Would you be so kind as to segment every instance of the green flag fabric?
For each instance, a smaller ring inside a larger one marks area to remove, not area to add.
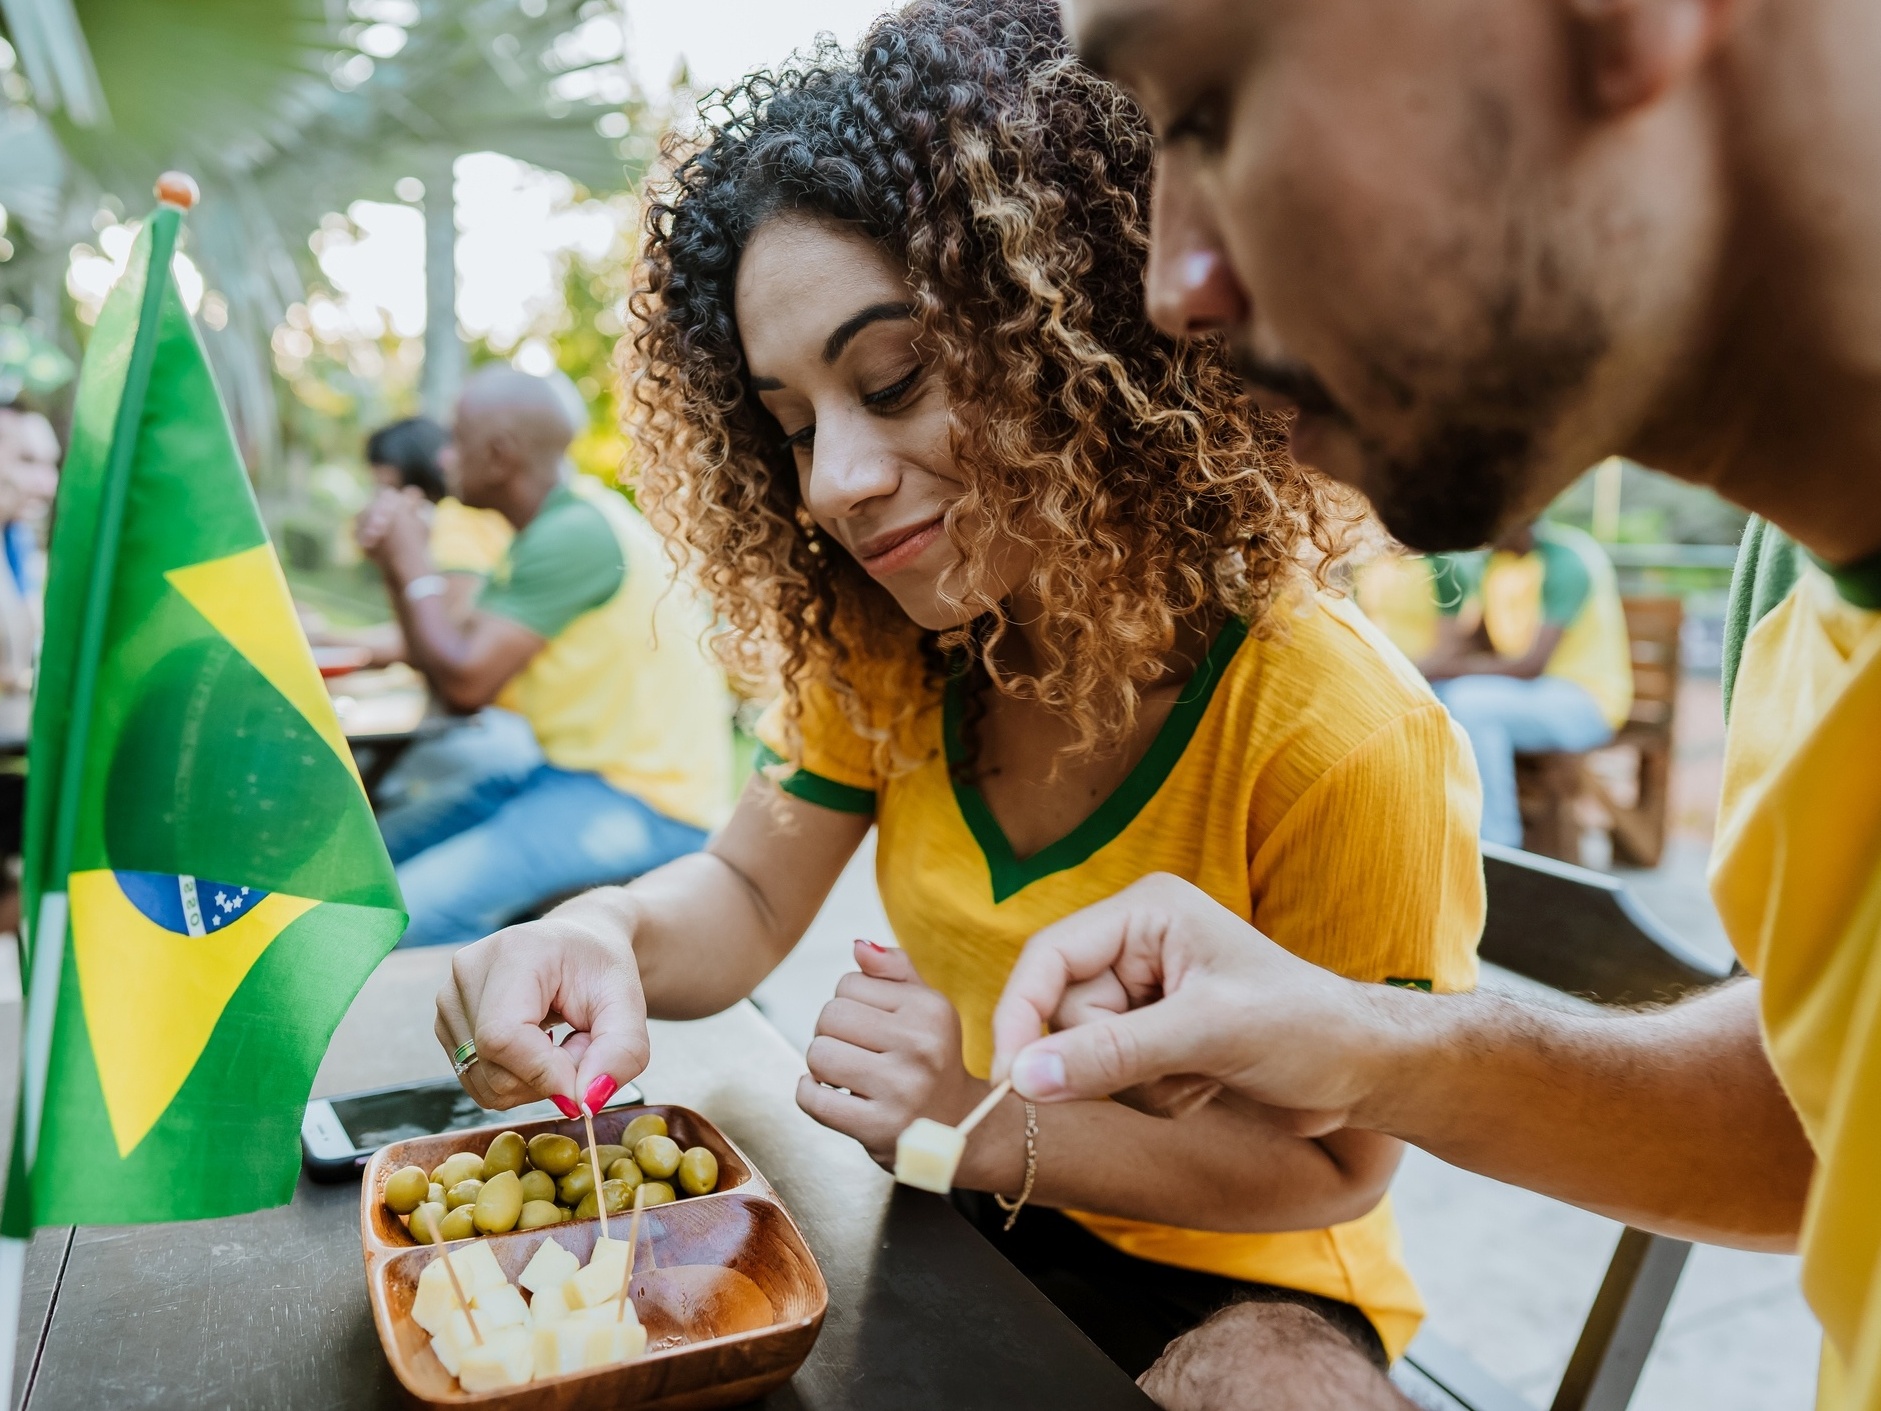
[[[31,948],[20,1139],[6,1202],[5,1234],[44,1224],[111,1224],[223,1216],[291,1199],[299,1164],[298,1128],[315,1069],[356,990],[397,940],[405,920],[391,865],[269,543],[227,418],[170,267],[181,211],[165,204],[145,224],[124,276],[105,302],[82,364],[70,449],[56,505],[46,602],[46,643],[37,683],[30,747],[25,889]]]

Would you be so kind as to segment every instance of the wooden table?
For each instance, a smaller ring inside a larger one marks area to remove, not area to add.
[[[1148,1408],[1152,1402],[943,1200],[896,1186],[853,1142],[812,1122],[793,1102],[802,1059],[748,1003],[709,1020],[653,1026],[654,1063],[640,1081],[650,1098],[691,1106],[707,1115],[746,1151],[782,1195],[821,1266],[831,1290],[828,1316],[812,1355],[790,1384],[761,1403],[765,1408],[872,1411]],[[33,1411],[134,1407],[289,1411],[407,1406],[383,1357],[366,1303],[354,1186],[318,1187],[304,1181],[291,1206],[246,1216],[180,1225],[42,1230],[31,1249],[16,1373]]]

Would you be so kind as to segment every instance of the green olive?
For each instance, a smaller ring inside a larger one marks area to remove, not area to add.
[[[422,1167],[406,1166],[396,1171],[387,1179],[383,1191],[383,1199],[386,1206],[397,1214],[410,1214],[424,1202],[429,1190],[428,1178]]]
[[[447,1157],[443,1163],[432,1172],[431,1179],[448,1190],[466,1179],[482,1178],[483,1158],[476,1153],[460,1152]]]
[[[508,1171],[520,1175],[525,1167],[526,1157],[525,1144],[520,1134],[513,1131],[507,1131],[500,1134],[492,1141],[485,1154],[480,1175],[486,1182],[501,1171]]]
[[[550,1201],[532,1200],[524,1203],[515,1227],[519,1230],[526,1230],[539,1228],[557,1223],[563,1218],[558,1207]]]
[[[561,1203],[574,1206],[594,1190],[594,1176],[591,1166],[584,1164],[577,1166],[561,1178],[558,1188]]]
[[[556,1207],[560,1221],[568,1221],[574,1219],[574,1213],[571,1207],[557,1202]]]
[[[530,1139],[527,1149],[528,1158],[535,1168],[557,1179],[568,1174],[580,1160],[581,1148],[573,1138],[555,1133],[540,1133]]]
[[[667,1182],[662,1180],[651,1180],[644,1183],[641,1189],[647,1192],[640,1202],[644,1208],[676,1201],[677,1197],[673,1187]]]
[[[446,1206],[448,1210],[454,1210],[460,1207],[475,1204],[485,1183],[475,1178],[462,1181],[449,1188],[446,1195]]]
[[[524,1201],[520,1179],[514,1171],[499,1171],[484,1183],[474,1205],[474,1223],[480,1232],[490,1234],[506,1232],[516,1226]]]
[[[681,1159],[681,1149],[671,1138],[660,1135],[652,1135],[640,1139],[634,1150],[635,1162],[647,1176],[663,1180],[670,1177],[678,1170]]]
[[[435,1181],[430,1181],[426,1198],[427,1203],[433,1203],[443,1206],[445,1202],[446,1191],[442,1185]]]
[[[640,1140],[651,1135],[665,1136],[670,1133],[665,1118],[657,1114],[647,1113],[633,1119],[627,1126],[621,1136],[621,1144],[628,1149],[635,1148]]]
[[[611,1180],[603,1183],[601,1190],[606,1200],[607,1212],[611,1217],[632,1210],[634,1198],[634,1188],[619,1182]],[[597,1203],[594,1194],[585,1196],[575,1212],[575,1219],[594,1219],[597,1214]]]
[[[441,1225],[441,1237],[447,1241],[468,1238],[476,1233],[474,1222],[474,1206],[464,1205],[449,1212],[444,1218]]]
[[[533,1170],[521,1175],[520,1180],[525,1202],[536,1201],[553,1203],[556,1195],[556,1184],[553,1177],[539,1170]]]
[[[437,1242],[439,1229],[446,1217],[446,1207],[440,1202],[426,1202],[413,1212],[409,1228],[413,1236],[421,1243],[428,1244]]]
[[[679,1188],[689,1195],[700,1195],[714,1191],[718,1180],[718,1162],[713,1152],[701,1145],[686,1149],[681,1158],[678,1170]]]
[[[597,1154],[600,1167],[604,1172],[616,1161],[629,1154],[629,1148],[614,1144],[603,1143],[591,1148],[583,1148],[581,1159],[584,1165],[591,1165]]]
[[[625,1183],[630,1191],[644,1180],[644,1174],[631,1157],[623,1157],[607,1167],[607,1176],[611,1182],[616,1181]]]

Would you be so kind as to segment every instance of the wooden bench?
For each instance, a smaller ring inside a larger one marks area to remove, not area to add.
[[[1656,866],[1662,856],[1668,831],[1673,736],[1681,663],[1682,601],[1672,597],[1636,597],[1623,599],[1631,648],[1635,698],[1628,719],[1601,753],[1608,759],[1628,751],[1636,761],[1633,789],[1619,792],[1585,754],[1554,752],[1516,755],[1517,782],[1526,851],[1574,863],[1580,862],[1582,833],[1595,819],[1611,833],[1614,860],[1642,867]]]

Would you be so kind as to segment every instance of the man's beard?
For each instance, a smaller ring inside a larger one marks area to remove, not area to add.
[[[1489,354],[1476,358],[1458,380],[1464,391],[1433,403],[1433,412],[1421,418],[1431,429],[1409,448],[1391,451],[1365,432],[1319,378],[1301,363],[1264,361],[1240,343],[1233,349],[1237,366],[1250,387],[1271,389],[1295,402],[1303,412],[1337,421],[1358,439],[1366,464],[1366,492],[1386,529],[1409,548],[1429,552],[1472,548],[1491,541],[1513,518],[1540,508],[1531,502],[1544,469],[1540,452],[1544,435],[1573,395],[1584,387],[1608,341],[1603,323],[1590,307],[1552,337],[1523,339],[1506,330]],[[1427,355],[1398,359],[1402,365],[1429,364]]]

